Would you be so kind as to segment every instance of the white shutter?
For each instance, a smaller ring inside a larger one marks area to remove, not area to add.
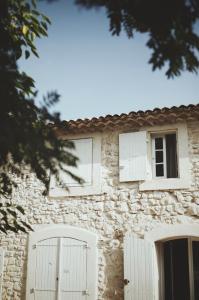
[[[4,249],[2,248],[0,248],[0,299],[2,299],[2,292],[3,276],[4,260]]]
[[[51,225],[39,231],[36,231],[30,234],[28,260],[26,298],[28,300],[92,300],[97,299],[97,260],[96,235],[85,230],[63,225]]]
[[[119,135],[119,160],[120,178],[120,182],[131,181],[145,180],[147,175],[147,143],[146,131],[139,131],[141,132],[124,133]]]
[[[61,285],[60,290],[61,290],[60,294],[61,294],[60,300],[70,299],[73,300],[83,300],[87,299],[87,250],[86,243],[82,241],[77,240],[68,238],[62,238],[61,258]]]
[[[124,277],[128,283],[125,287],[124,292],[125,290],[125,300],[153,300],[155,296],[155,287],[154,264],[154,244],[146,240],[134,237],[133,235],[126,235],[124,241]]]
[[[84,139],[72,140],[74,142],[75,148],[75,149],[71,151],[73,154],[79,158],[79,160],[77,164],[77,168],[75,167],[70,167],[66,166],[66,169],[70,171],[81,178],[85,181],[84,185],[91,185],[92,181],[92,177],[93,151],[93,145],[92,138],[88,138]],[[61,177],[64,183],[68,186],[79,186],[79,184],[73,179],[68,175],[62,172]]]
[[[52,238],[39,242],[34,250],[36,253],[35,279],[34,295],[34,299],[39,300],[57,300],[57,283],[58,251],[58,238]]]

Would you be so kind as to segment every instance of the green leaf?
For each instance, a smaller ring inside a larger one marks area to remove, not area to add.
[[[14,211],[10,209],[8,209],[8,211],[15,219],[17,217],[17,213]]]
[[[25,50],[25,58],[28,59],[30,55],[30,52],[27,50]]]
[[[16,209],[24,215],[25,213],[24,209],[19,205],[18,206],[17,204]]]
[[[21,219],[21,223],[27,228],[32,231],[33,231],[33,228],[27,223],[22,220]]]

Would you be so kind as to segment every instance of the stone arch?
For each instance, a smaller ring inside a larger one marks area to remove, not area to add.
[[[194,223],[192,224],[188,224],[162,225],[150,231],[145,234],[145,239],[146,239],[152,242],[155,242],[163,240],[170,239],[177,237],[199,237],[199,225],[198,223]]]

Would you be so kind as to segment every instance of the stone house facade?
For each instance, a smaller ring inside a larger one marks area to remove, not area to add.
[[[58,133],[64,138],[74,140],[80,161],[77,175],[84,177],[85,185],[79,186],[69,178],[63,178],[70,187],[69,192],[55,184],[52,179],[48,198],[42,195],[43,187],[32,173],[24,181],[19,183],[13,194],[13,200],[23,205],[29,220],[35,231],[29,235],[23,234],[0,234],[0,246],[4,253],[4,260],[1,259],[1,296],[3,300],[19,299],[28,300],[52,300],[56,299],[79,300],[131,300],[164,299],[197,300],[198,291],[199,221],[199,105],[190,105],[133,113],[65,122]],[[182,262],[176,258],[183,256],[186,263],[183,267],[187,277],[180,278],[186,281],[182,290],[185,298],[181,297],[176,290],[179,284],[175,279],[178,267]],[[75,274],[71,282],[64,279],[70,273]],[[87,251],[85,255],[78,251],[84,247]],[[172,283],[167,277],[169,273],[174,277]],[[175,298],[169,298],[170,293],[175,294]],[[172,261],[177,262],[171,265],[165,262]],[[51,267],[50,276],[46,266]],[[70,261],[66,260],[70,254]],[[57,277],[58,272],[62,279]],[[40,278],[38,283],[36,277]]]

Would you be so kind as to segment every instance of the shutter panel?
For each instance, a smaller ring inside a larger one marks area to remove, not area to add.
[[[146,131],[139,131],[141,132],[125,133],[119,135],[119,158],[120,178],[120,182],[132,181],[145,180],[147,175],[147,154]]]
[[[83,139],[73,140],[75,147],[75,149],[71,151],[73,154],[79,158],[79,160],[77,164],[77,168],[75,167],[68,167],[67,165],[67,170],[71,171],[74,174],[78,176],[83,179],[84,179],[85,183],[83,184],[87,185],[91,185],[92,181],[92,174],[93,154],[93,145],[92,138],[86,138],[88,139]],[[77,182],[68,175],[62,172],[61,177],[64,183],[68,186],[79,186],[78,182]]]
[[[3,276],[4,260],[4,249],[2,248],[0,248],[0,299],[2,299],[2,292]]]
[[[35,281],[35,286],[34,290],[35,294],[35,298],[33,299],[40,300],[56,300],[57,296],[56,294],[57,286],[57,281],[58,255],[58,239],[56,238],[51,238],[53,239],[49,239],[39,242],[36,246],[36,247],[34,251],[36,251],[36,258]]]
[[[75,300],[87,299],[86,295],[87,293],[87,248],[85,242],[69,238],[63,238],[62,240],[61,261],[61,295],[60,300],[70,299]]]
[[[124,241],[124,275],[125,279],[129,280],[129,283],[125,287],[125,300],[153,300],[155,293],[155,287],[154,264],[154,244],[146,240],[137,238],[131,235],[126,235]]]

